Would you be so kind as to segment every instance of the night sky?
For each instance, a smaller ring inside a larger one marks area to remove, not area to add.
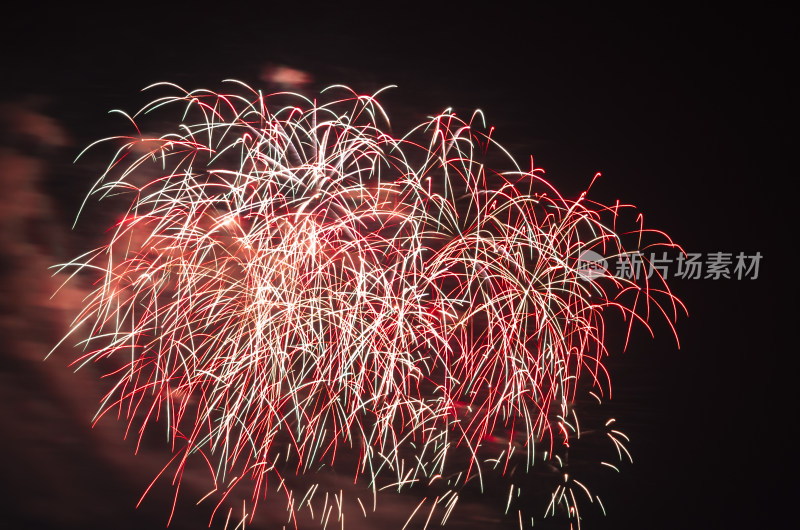
[[[589,196],[602,203],[632,203],[643,213],[646,226],[665,231],[688,252],[762,254],[758,279],[674,279],[669,285],[689,310],[677,322],[680,349],[665,324],[656,323],[654,340],[641,329],[633,333],[627,352],[614,351],[609,361],[614,393],[606,408],[630,437],[634,463],[617,476],[607,474],[591,488],[603,498],[608,515],[600,518],[589,509],[581,528],[767,528],[795,520],[796,370],[790,367],[798,350],[792,332],[797,317],[794,269],[796,230],[792,187],[797,136],[794,87],[788,79],[796,67],[798,27],[788,12],[663,8],[638,11],[580,10],[564,13],[494,7],[448,10],[396,5],[350,12],[261,7],[253,9],[234,3],[172,11],[129,3],[100,12],[84,8],[14,11],[2,41],[2,101],[8,106],[26,106],[57,121],[70,140],[60,147],[37,151],[47,165],[39,190],[51,198],[52,220],[66,227],[96,175],[89,164],[71,164],[76,154],[91,141],[128,129],[123,119],[106,114],[112,107],[135,111],[150,98],[138,91],[155,81],[171,81],[189,88],[220,88],[222,79],[237,78],[257,86],[266,65],[286,65],[314,76],[309,92],[340,82],[364,93],[397,84],[381,99],[398,130],[451,106],[463,117],[480,107],[495,130],[492,136],[522,161],[531,156],[561,193],[575,198],[601,172]],[[149,478],[120,476],[125,466],[109,472],[88,451],[90,424],[66,419],[59,411],[62,388],[85,383],[62,365],[44,369],[14,351],[13,339],[3,345],[3,463],[0,521],[6,513],[16,528],[162,528],[170,508],[169,488],[154,492],[137,511],[135,505]],[[170,528],[204,527],[207,512],[195,513],[190,498]],[[7,125],[0,139],[15,150],[21,144]],[[115,450],[134,463],[133,444],[120,441]],[[612,345],[624,340],[624,322],[609,330]],[[15,311],[14,295],[5,288],[4,316]],[[52,243],[65,255],[74,245],[68,237]],[[61,338],[45,329],[41,343]]]

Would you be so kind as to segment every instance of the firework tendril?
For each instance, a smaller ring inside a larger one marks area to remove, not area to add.
[[[528,464],[554,458],[576,429],[571,409],[578,385],[606,389],[604,319],[610,309],[644,325],[653,311],[673,320],[679,303],[656,274],[643,282],[613,276],[608,270],[588,282],[579,257],[589,249],[610,257],[627,255],[614,224],[619,208],[563,198],[537,168],[525,170],[484,132],[479,111],[465,122],[448,109],[398,138],[388,133],[390,121],[376,99],[337,85],[322,92],[323,103],[295,94],[264,95],[237,81],[229,94],[158,84],[175,95],[158,98],[129,118],[134,125],[147,116],[177,110],[178,126],[166,134],[110,138],[118,151],[89,196],[129,196],[128,211],[109,232],[106,244],[62,267],[95,275],[97,282],[69,334],[83,334],[78,364],[108,362],[114,383],[97,414],[116,413],[141,434],[160,417],[166,420],[174,454],[170,465],[177,483],[194,455],[206,462],[221,503],[244,478],[252,484],[251,515],[260,499],[283,494],[292,520],[305,503],[289,486],[289,476],[307,476],[335,466],[372,491],[446,481],[446,493],[429,502],[443,508],[445,522],[465,482],[482,479],[486,468],[505,470],[514,458]],[[572,481],[555,491],[547,511],[562,503],[577,518]],[[625,435],[611,429],[608,436],[623,459]]]

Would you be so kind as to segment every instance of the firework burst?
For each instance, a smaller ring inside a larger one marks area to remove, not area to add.
[[[141,433],[158,418],[165,417],[175,456],[171,463],[177,484],[191,456],[207,461],[220,502],[246,477],[253,484],[251,515],[268,490],[284,492],[291,517],[308,502],[292,491],[287,475],[312,475],[322,468],[337,466],[373,491],[446,481],[448,491],[431,502],[449,516],[462,486],[488,468],[506,470],[512,460],[553,460],[576,429],[570,411],[579,383],[606,388],[604,316],[613,307],[629,320],[644,322],[652,307],[674,317],[676,301],[656,275],[644,285],[603,272],[588,282],[579,257],[592,248],[606,256],[626,255],[612,224],[619,209],[562,197],[535,168],[524,170],[481,129],[479,112],[466,122],[447,110],[399,138],[388,133],[388,118],[374,96],[362,96],[344,87],[332,87],[320,95],[325,104],[296,94],[264,95],[238,82],[232,94],[186,90],[160,83],[175,94],[154,100],[130,119],[134,126],[150,114],[177,111],[177,128],[164,135],[112,138],[118,150],[90,196],[130,196],[128,211],[111,230],[106,244],[63,267],[98,273],[96,287],[73,325],[73,333],[86,333],[78,363],[111,362],[115,382],[97,414],[116,413]],[[572,484],[590,493],[581,482],[564,480],[546,511],[561,503],[577,518]],[[618,449],[624,436],[610,436]]]

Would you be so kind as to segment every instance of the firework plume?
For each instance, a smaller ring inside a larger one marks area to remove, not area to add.
[[[104,245],[63,266],[95,276],[95,285],[70,333],[83,336],[77,364],[106,363],[114,383],[97,415],[116,414],[140,435],[159,418],[167,424],[174,457],[167,468],[178,485],[189,460],[200,459],[209,469],[219,504],[243,481],[252,486],[250,517],[261,499],[283,495],[291,522],[314,494],[294,492],[292,478],[332,467],[372,492],[442,482],[444,490],[424,509],[446,521],[467,481],[481,482],[487,469],[505,472],[514,461],[562,463],[557,453],[578,430],[571,404],[579,387],[606,389],[604,320],[611,309],[645,325],[651,311],[674,317],[676,302],[656,273],[643,283],[614,276],[604,268],[588,279],[581,257],[589,249],[611,258],[627,255],[613,224],[620,209],[562,197],[536,168],[524,169],[483,131],[478,112],[465,122],[448,110],[399,137],[389,133],[389,119],[375,97],[332,86],[313,101],[297,94],[264,95],[239,82],[226,94],[161,84],[154,89],[172,91],[130,117],[135,135],[110,139],[117,152],[89,196],[126,198],[127,212],[109,232]],[[143,119],[172,112],[177,122],[167,134],[146,135],[137,126]],[[577,519],[573,482],[565,478],[546,510],[562,505]],[[327,525],[331,507],[343,502],[326,498],[316,518]],[[608,430],[621,459],[626,453],[621,432]]]

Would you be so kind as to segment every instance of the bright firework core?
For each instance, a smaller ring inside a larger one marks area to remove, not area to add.
[[[116,382],[99,411],[123,415],[139,433],[158,417],[166,418],[175,457],[168,466],[178,481],[191,456],[206,461],[222,506],[229,491],[245,479],[253,485],[251,516],[260,500],[281,494],[292,519],[311,502],[292,490],[290,478],[334,467],[362,484],[367,497],[390,485],[395,491],[439,481],[443,492],[423,510],[445,523],[467,481],[482,481],[484,472],[547,461],[562,467],[560,452],[580,430],[572,404],[579,384],[602,395],[609,382],[604,366],[604,312],[611,308],[645,324],[652,308],[673,319],[677,302],[656,273],[641,285],[596,269],[588,279],[579,257],[590,250],[608,258],[627,255],[612,225],[619,209],[562,197],[536,169],[526,170],[481,130],[479,112],[466,122],[447,110],[399,138],[388,134],[388,118],[375,98],[334,86],[318,96],[324,103],[295,94],[264,95],[238,82],[232,94],[157,85],[178,95],[157,98],[130,119],[135,124],[149,114],[175,112],[177,121],[166,135],[111,138],[119,150],[90,195],[131,197],[126,215],[113,229],[106,245],[64,266],[101,275],[71,333],[87,333],[78,363],[107,362]],[[546,511],[562,506],[569,517],[578,517],[575,491],[595,502],[585,485],[565,475]],[[611,429],[607,434],[622,459],[624,435]]]

